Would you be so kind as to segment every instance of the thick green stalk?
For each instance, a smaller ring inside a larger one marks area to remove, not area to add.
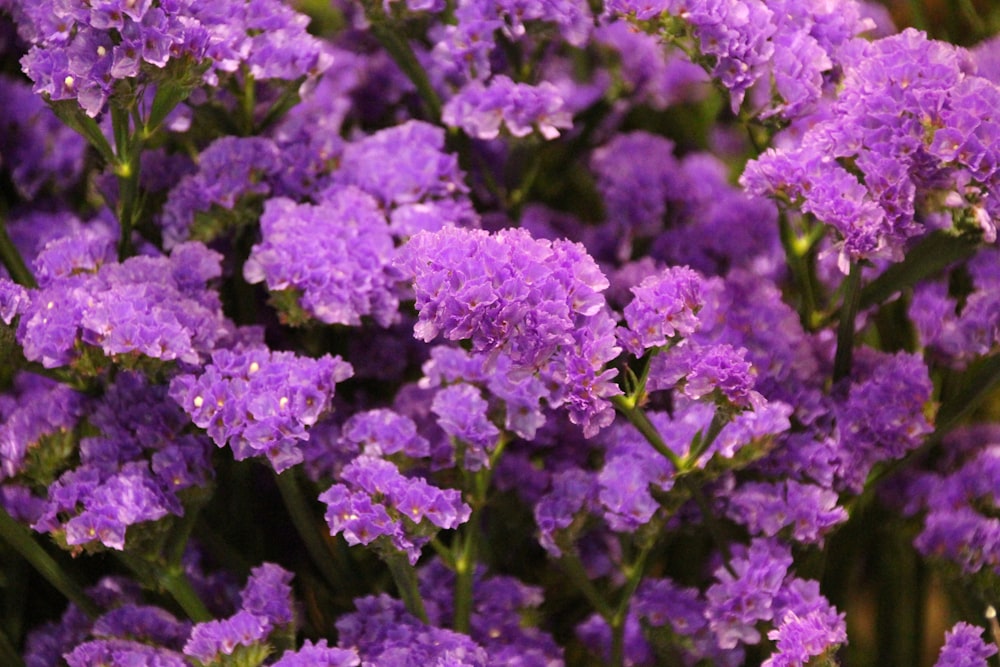
[[[465,525],[461,538],[457,541],[460,545],[454,561],[456,578],[454,596],[454,616],[453,629],[458,632],[469,634],[471,626],[471,618],[474,599],[473,592],[473,587],[478,548],[479,532],[476,528],[475,517]]]
[[[0,536],[55,588],[91,618],[96,618],[99,614],[98,608],[86,595],[83,590],[35,540],[26,528],[14,520],[4,509],[0,506]]]
[[[383,559],[387,564],[400,596],[409,612],[425,623],[430,623],[419,590],[415,568],[408,562],[406,554],[394,550],[383,555]]]
[[[118,260],[123,261],[133,254],[131,237],[138,213],[140,162],[143,141],[139,135],[141,128],[137,126],[135,135],[130,131],[130,115],[128,110],[112,106],[111,111],[112,123],[115,140],[116,159],[114,170],[117,177],[119,189],[119,198],[118,217],[120,228],[118,247]]]
[[[624,646],[625,625],[632,598],[644,576],[649,557],[655,545],[655,540],[650,540],[641,549],[636,559],[626,570],[626,583],[622,589],[618,603],[609,622],[612,634],[611,666],[616,667],[623,667],[625,663]]]
[[[861,264],[853,262],[844,284],[843,304],[841,308],[837,332],[837,348],[835,354],[833,380],[836,382],[847,377],[850,373],[852,365],[855,330],[855,321],[860,306],[861,288]]]
[[[287,471],[281,474],[275,474],[276,483],[290,517],[303,542],[312,561],[328,584],[335,589],[339,588],[343,583],[331,560],[332,553],[319,531],[319,525],[315,520],[306,498],[294,475],[294,471]]]

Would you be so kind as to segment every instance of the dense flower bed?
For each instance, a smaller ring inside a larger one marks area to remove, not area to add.
[[[1000,638],[1000,427],[996,422],[1000,371],[1000,42],[1000,16],[960,1],[968,48],[896,25],[883,6],[856,0],[342,0],[293,3],[280,0],[0,0],[0,589],[0,664],[36,666],[149,665],[180,667],[684,665],[989,664]]]

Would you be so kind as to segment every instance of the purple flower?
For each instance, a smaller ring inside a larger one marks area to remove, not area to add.
[[[836,621],[831,625],[827,616],[817,610],[801,616],[789,610],[784,616],[777,628],[768,633],[768,638],[777,643],[777,652],[765,661],[761,667],[795,667],[806,664],[815,657],[831,653],[847,640],[846,627],[842,617],[836,617]]]
[[[272,667],[356,667],[361,664],[360,658],[355,651],[347,649],[328,647],[325,638],[315,643],[306,640],[301,648],[296,651],[286,650],[279,660],[273,663]]]
[[[559,130],[572,128],[571,114],[564,109],[564,102],[555,86],[547,81],[536,86],[516,82],[503,75],[497,75],[486,85],[478,81],[472,81],[467,84],[446,103],[442,111],[442,122],[451,127],[461,128],[469,136],[479,139],[495,139],[503,125],[514,137],[525,137],[536,129],[546,139],[553,139],[559,136]]]
[[[945,641],[934,667],[986,667],[989,658],[997,653],[997,648],[993,643],[988,644],[982,640],[982,629],[964,622],[959,622],[948,631],[945,636]]]
[[[314,425],[322,414],[330,408],[336,384],[352,376],[352,367],[340,358],[326,355],[317,359],[300,357],[290,352],[271,352],[264,347],[234,350],[219,350],[212,355],[212,361],[198,374],[177,375],[170,383],[170,395],[190,416],[195,425],[206,430],[219,447],[229,444],[237,461],[255,455],[265,455],[276,471],[280,472],[302,461],[304,456],[297,443],[309,439],[307,427]]]
[[[461,441],[460,447],[462,452],[461,465],[468,470],[477,470],[483,467],[489,467],[489,455],[495,447],[500,431],[488,418],[487,413],[488,405],[477,388],[471,385],[462,383],[448,386],[438,391],[431,406],[431,410],[437,417],[438,424],[448,435]]]
[[[730,495],[726,513],[730,518],[746,526],[754,533],[772,537],[789,527],[792,537],[801,542],[822,544],[824,535],[834,526],[848,519],[846,510],[838,505],[838,497],[835,492],[816,485],[804,484],[791,480],[775,483],[745,483],[738,486]]]

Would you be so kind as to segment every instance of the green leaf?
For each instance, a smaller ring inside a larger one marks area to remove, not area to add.
[[[925,278],[935,275],[953,263],[967,259],[975,253],[979,245],[978,240],[963,236],[957,236],[946,231],[940,230],[931,233],[907,253],[903,261],[890,267],[861,291],[860,308],[864,309],[884,302],[897,293],[914,285]]]
[[[107,140],[94,119],[87,115],[75,100],[63,100],[53,101],[49,100],[50,106],[55,114],[63,123],[80,134],[97,150],[104,160],[111,164],[116,163],[116,158],[111,146]]]

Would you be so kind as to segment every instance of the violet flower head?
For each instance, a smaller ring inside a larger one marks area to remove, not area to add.
[[[357,650],[364,664],[381,665],[399,665],[403,667],[419,667],[423,665],[446,665],[450,667],[486,667],[489,663],[487,652],[468,636],[446,629],[425,625],[405,610],[404,604],[383,594],[355,599],[356,612],[342,616],[336,623],[340,648]]]
[[[792,480],[774,483],[748,482],[740,485],[730,494],[726,514],[735,521],[744,525],[753,533],[771,537],[787,531],[797,542],[822,544],[824,536],[835,526],[847,520],[847,511],[838,504],[838,495],[831,490],[815,485],[802,483]]]
[[[414,329],[415,337],[428,342],[440,335],[451,340],[470,340],[473,352],[510,359],[510,374],[531,375],[536,373],[555,390],[548,396],[550,407],[566,405],[574,422],[582,424],[590,436],[614,419],[607,398],[621,391],[610,381],[615,372],[603,369],[619,352],[614,336],[614,326],[601,293],[609,284],[592,258],[579,245],[563,241],[535,240],[524,230],[508,229],[492,235],[484,231],[453,229],[416,235],[402,249],[396,266],[406,275],[413,276],[416,307],[420,314]]]
[[[462,500],[460,491],[435,487],[422,478],[409,478],[403,475],[392,462],[363,454],[346,466],[340,476],[342,483],[335,484],[318,497],[327,505],[325,517],[333,535],[342,533],[349,544],[369,544],[382,537],[387,537],[393,548],[406,553],[411,563],[416,564],[422,548],[439,529],[452,529],[468,520],[471,510]]]
[[[451,385],[438,391],[431,406],[431,410],[437,417],[437,423],[448,435],[461,441],[460,447],[462,451],[461,465],[468,470],[478,470],[484,467],[489,467],[489,456],[496,445],[500,431],[487,417],[488,404],[476,387],[465,383]]]
[[[75,427],[85,408],[85,401],[83,396],[67,387],[29,374],[19,374],[16,378],[13,392],[0,396],[0,482],[23,474],[30,463],[29,452],[36,449],[47,449],[49,439],[55,439],[54,445]],[[40,470],[34,472],[43,475],[50,471]]]
[[[503,75],[496,75],[487,85],[477,81],[469,82],[446,103],[442,111],[442,122],[451,127],[461,128],[469,136],[479,139],[495,139],[503,126],[513,137],[524,137],[536,130],[546,139],[550,140],[559,136],[561,130],[572,128],[572,118],[570,112],[564,109],[564,102],[556,87],[551,82],[543,82],[537,85],[518,83]]]
[[[777,643],[777,652],[771,656],[763,663],[761,667],[795,667],[806,664],[811,660],[819,656],[830,654],[847,641],[846,627],[842,618],[831,626],[823,613],[814,611],[802,616],[790,611],[786,613],[777,628],[768,633],[767,638]]]
[[[355,187],[347,186],[326,194],[319,205],[297,204],[287,198],[275,198],[267,201],[260,221],[262,241],[254,246],[244,268],[244,276],[250,284],[265,282],[271,292],[291,290],[298,298],[298,303],[313,317],[327,324],[360,325],[362,316],[372,316],[381,326],[389,326],[397,317],[398,301],[393,291],[394,283],[390,263],[394,253],[393,240],[386,220],[374,198]]]
[[[205,288],[206,281],[219,277],[221,256],[198,243],[177,246],[169,257],[133,256],[122,263],[104,262],[107,240],[101,240],[98,245],[105,250],[96,253],[86,241],[73,247],[68,238],[48,243],[35,261],[42,287],[32,294],[31,303],[22,316],[17,335],[27,358],[50,368],[71,364],[79,358],[82,343],[100,349],[103,354],[113,358],[119,355],[139,355],[164,361],[200,362],[231,327],[222,317],[218,294]]]
[[[964,622],[959,622],[945,634],[945,641],[934,667],[987,667],[989,658],[997,653],[996,644],[984,642],[982,638],[982,629]]]
[[[359,453],[372,456],[381,457],[401,452],[413,458],[421,458],[429,455],[429,444],[426,438],[420,435],[413,420],[390,409],[376,409],[353,414],[343,425],[341,433],[341,442],[354,448]]]
[[[623,312],[628,328],[619,334],[623,346],[634,356],[641,356],[647,349],[666,346],[672,339],[690,336],[700,325],[697,315],[703,304],[701,293],[703,280],[698,273],[686,267],[671,267],[655,275],[647,277],[638,285],[631,289],[634,298],[625,308]]]
[[[314,643],[306,640],[301,648],[295,651],[288,650],[277,661],[273,663],[272,667],[356,667],[361,664],[360,658],[355,651],[348,649],[329,647],[324,639]]]
[[[178,375],[170,383],[170,395],[188,414],[196,425],[206,430],[219,447],[229,444],[237,461],[256,455],[266,456],[276,471],[280,472],[302,461],[304,457],[298,443],[309,438],[308,429],[330,408],[336,384],[352,376],[352,367],[340,358],[327,355],[314,359],[298,356],[291,352],[271,352],[265,348],[218,350],[199,374]]]

